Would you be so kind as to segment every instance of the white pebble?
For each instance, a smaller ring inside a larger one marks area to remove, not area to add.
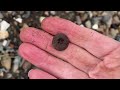
[[[20,23],[22,23],[22,18],[12,18],[15,20]]]
[[[82,24],[79,26],[84,27],[84,25]]]
[[[11,40],[4,40],[2,44],[2,45],[6,47],[7,46],[9,45],[10,41]]]
[[[6,31],[10,26],[10,24],[4,20],[0,23],[0,30],[2,31]]]
[[[40,24],[43,20],[44,19],[46,18],[42,16],[41,16],[39,20],[40,20]]]
[[[4,46],[6,46],[7,42],[7,40],[4,40],[2,44]]]
[[[94,29],[98,29],[98,24],[95,24],[91,27]]]

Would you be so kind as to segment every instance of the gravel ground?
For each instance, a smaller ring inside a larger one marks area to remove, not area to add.
[[[0,11],[0,78],[3,79],[28,79],[27,72],[32,68],[37,68],[19,56],[17,52],[18,48],[21,43],[20,39],[19,38],[20,28],[27,26],[33,26],[31,27],[41,28],[40,23],[39,21],[43,18],[45,17],[52,16],[56,16],[67,19],[81,26],[86,26],[84,27],[90,28],[102,34],[112,38],[118,41],[120,41],[120,11]]]

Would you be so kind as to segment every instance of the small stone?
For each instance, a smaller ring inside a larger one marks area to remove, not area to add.
[[[119,17],[116,15],[113,17],[112,24],[115,23],[113,24],[120,23]]]
[[[7,47],[10,43],[11,40],[4,40],[2,44],[4,47]]]
[[[105,23],[109,21],[111,17],[110,15],[104,15],[106,16],[102,16],[102,21]]]
[[[7,80],[8,79],[12,78],[12,74],[11,73],[7,73],[6,76]]]
[[[49,12],[47,11],[46,11],[43,13],[47,16],[49,16]]]
[[[118,33],[118,30],[116,29],[111,28],[110,31],[111,37],[114,38],[115,38]]]
[[[8,14],[12,14],[14,12],[12,11],[7,11]]]
[[[8,31],[0,31],[0,40],[3,39],[7,38],[9,35]]]
[[[12,71],[15,72],[18,70],[21,60],[21,57],[19,56],[15,56],[15,58],[13,62],[13,64]]]
[[[84,13],[81,17],[81,21],[83,21],[87,20],[89,16],[88,13]]]
[[[70,13],[72,11],[65,11],[65,13]]]
[[[22,67],[25,71],[26,72],[30,69],[32,65],[30,64],[32,63],[30,63],[26,61],[25,61],[22,66]]]
[[[76,22],[79,26],[81,23],[81,21],[80,16],[76,16]]]
[[[0,11],[0,19],[2,19],[4,17],[2,13]]]
[[[86,12],[84,11],[76,11],[77,13],[81,13],[82,14]]]
[[[3,77],[4,76],[4,72],[0,69],[0,77]]]
[[[6,31],[10,26],[11,25],[7,22],[3,20],[0,24],[0,30],[2,31]]]
[[[91,11],[88,11],[89,16],[91,19],[93,15]]]
[[[117,34],[115,38],[115,40],[119,41],[120,43],[120,34]]]
[[[7,54],[5,54],[2,58],[1,62],[2,63],[0,64],[8,70],[10,70],[11,66],[11,59],[9,55]]]
[[[25,14],[22,15],[23,18],[28,18],[30,16],[31,12],[32,11],[25,11]]]
[[[96,29],[97,31],[98,27],[98,24],[94,24],[92,27],[92,29]]]
[[[41,16],[39,19],[40,23],[44,20],[42,19],[45,19],[45,17]]]
[[[97,16],[97,11],[92,11],[93,16]]]
[[[56,11],[50,11],[51,16],[52,15],[55,15],[56,13]]]
[[[94,17],[91,19],[91,23],[94,24],[99,24],[99,23],[102,18],[103,17]]]
[[[79,26],[84,27],[84,25],[82,24]]]
[[[88,28],[91,28],[91,24],[90,20],[89,20],[85,22],[85,26]]]
[[[22,23],[22,18],[12,18],[15,20],[20,23]]]

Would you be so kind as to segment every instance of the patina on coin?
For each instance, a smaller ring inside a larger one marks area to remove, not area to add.
[[[61,33],[56,34],[53,38],[52,43],[52,44],[55,49],[59,51],[63,51],[64,50],[68,47],[69,43],[69,39],[68,38],[65,34]]]

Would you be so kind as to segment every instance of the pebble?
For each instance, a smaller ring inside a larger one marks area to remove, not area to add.
[[[30,16],[31,12],[32,11],[25,11],[25,14],[22,15],[23,18],[28,18]]]
[[[3,77],[4,76],[4,72],[0,69],[0,77]]]
[[[26,61],[25,61],[22,66],[22,67],[26,73],[29,69],[30,69],[32,65],[30,64],[32,63],[30,63]]]
[[[85,22],[85,26],[88,28],[91,28],[91,21],[89,20]]]
[[[88,19],[89,16],[88,13],[84,13],[81,17],[81,21],[86,21],[84,20]]]
[[[94,17],[91,19],[91,23],[94,24],[98,24],[102,18],[103,17]]]
[[[44,20],[42,19],[45,19],[45,17],[41,16],[39,19],[40,23]]]
[[[116,15],[113,17],[112,24],[120,23],[119,17]]]
[[[97,11],[92,11],[93,16],[97,16]]]
[[[115,38],[115,40],[119,41],[120,43],[120,34],[117,34]]]
[[[9,43],[10,45],[11,40],[4,40],[2,44],[4,47],[8,47]]]
[[[9,55],[7,54],[5,54],[2,58],[1,62],[2,63],[0,64],[8,70],[10,70],[11,66],[11,59]]]
[[[94,24],[92,27],[92,29],[96,29],[97,31],[98,27],[98,24]]]
[[[110,27],[112,22],[112,18],[111,15],[105,15],[104,17],[103,15],[101,21],[104,23],[109,27]]]
[[[15,20],[20,23],[22,23],[22,18],[12,18]]]
[[[24,14],[24,11],[19,11],[20,14]]]
[[[4,51],[3,50],[3,47],[1,41],[0,43],[0,52]]]
[[[65,13],[70,13],[72,11],[65,11]]]
[[[51,16],[52,15],[55,15],[56,13],[56,11],[50,11]]]
[[[6,31],[10,26],[10,24],[4,20],[0,23],[0,30],[2,31]]]
[[[15,56],[15,58],[13,62],[12,72],[13,70],[14,74],[18,69],[21,61],[21,57],[19,56]]]
[[[81,23],[81,21],[80,16],[76,16],[76,22],[79,26]]]
[[[11,79],[12,78],[12,74],[11,73],[7,73],[6,76],[7,79]]]
[[[0,19],[2,19],[4,17],[2,13],[0,11]]]
[[[76,11],[77,13],[81,13],[82,14],[86,12],[84,11]]]
[[[84,27],[84,25],[82,24],[79,26]]]
[[[92,12],[90,11],[88,11],[89,17],[92,18],[93,16]]]
[[[3,39],[7,39],[5,38],[9,37],[9,35],[8,31],[0,31],[0,40]]]
[[[47,11],[46,11],[43,13],[47,16],[49,16],[49,12]]]
[[[110,34],[112,38],[115,38],[118,33],[118,30],[116,29],[111,28],[110,30]]]

